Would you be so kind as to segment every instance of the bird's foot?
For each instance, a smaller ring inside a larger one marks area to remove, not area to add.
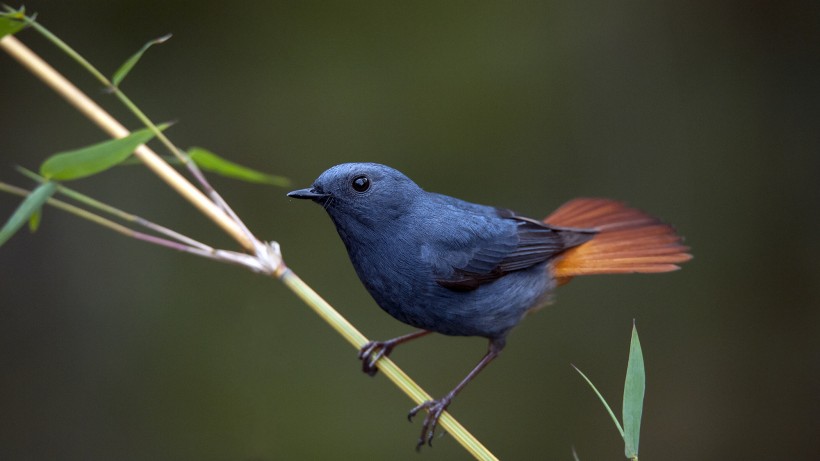
[[[362,362],[362,370],[370,376],[374,376],[377,372],[376,364],[382,357],[386,357],[391,353],[395,346],[426,335],[432,333],[427,330],[421,330],[398,337],[385,341],[373,341],[369,342],[362,347],[358,353],[358,357]]]
[[[443,398],[438,400],[428,400],[410,410],[408,416],[408,420],[412,421],[413,417],[422,410],[426,410],[427,414],[423,422],[422,429],[416,448],[418,452],[424,444],[431,446],[435,433],[439,419],[451,402],[453,395],[449,394]]]
[[[378,360],[389,355],[396,343],[392,340],[387,341],[371,341],[366,344],[359,350],[358,357],[362,362],[362,371],[370,376],[374,376],[378,371],[376,364]]]

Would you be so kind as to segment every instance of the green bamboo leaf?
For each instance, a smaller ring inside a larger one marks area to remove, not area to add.
[[[624,435],[624,431],[611,408],[606,401],[602,395],[597,389],[588,377],[579,369],[575,365],[571,365],[581,376],[588,384],[592,389],[606,409],[611,417],[622,438]]]
[[[172,34],[167,34],[163,36],[147,42],[142,48],[123,63],[120,67],[113,75],[112,80],[112,85],[117,88],[121,82],[138,62],[142,56],[151,46],[163,43],[172,37]]]
[[[42,208],[38,208],[29,218],[28,223],[30,232],[32,233],[36,232],[39,228],[41,222],[42,216]]]
[[[21,228],[33,214],[38,212],[46,201],[53,195],[56,190],[56,184],[52,182],[45,182],[39,186],[29,195],[22,202],[0,230],[0,247]]]
[[[41,165],[40,170],[41,175],[48,179],[63,180],[74,180],[102,172],[120,163],[129,157],[134,150],[154,137],[154,133],[148,129],[142,129],[131,133],[126,137],[107,141],[75,150],[52,155]],[[161,131],[169,125],[165,124],[158,127]]]
[[[248,182],[266,184],[285,187],[290,185],[290,180],[284,177],[263,173],[232,162],[221,157],[205,149],[197,147],[193,147],[188,150],[188,154],[193,161],[202,169],[219,174],[223,176]]]
[[[638,454],[640,429],[645,388],[645,376],[644,361],[636,327],[633,320],[633,326],[623,399],[623,411],[625,454],[628,459],[637,458]]]
[[[22,29],[25,25],[24,19],[25,17],[25,8],[22,7],[18,10],[11,10],[4,13],[0,13],[0,38],[5,37],[3,36],[14,34]]]

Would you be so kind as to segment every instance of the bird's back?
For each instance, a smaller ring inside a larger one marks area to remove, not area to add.
[[[547,276],[546,263],[552,255],[564,250],[559,238],[546,226],[516,219],[513,214],[492,207],[472,203],[439,194],[427,193],[405,216],[387,223],[366,242],[357,242],[350,258],[361,280],[380,306],[399,320],[417,327],[451,335],[498,337],[516,325],[528,310],[544,302],[553,285]],[[505,270],[511,256],[521,248],[522,225],[544,230],[541,242],[550,249],[538,258],[513,270]]]

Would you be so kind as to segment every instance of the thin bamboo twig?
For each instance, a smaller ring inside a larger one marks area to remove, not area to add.
[[[256,273],[271,274],[271,263],[265,263],[255,256],[249,254],[226,250],[215,249],[174,231],[170,231],[170,235],[175,241],[138,231],[74,205],[50,197],[45,203],[56,208],[92,222],[127,237],[161,246],[167,248],[222,262],[243,266]],[[23,197],[27,196],[32,192],[0,181],[0,191]],[[161,226],[139,217],[138,224],[153,230],[159,229],[168,230]],[[118,214],[129,215],[117,209]],[[113,208],[108,205],[103,204],[103,206]],[[193,244],[188,244],[189,240]]]
[[[358,348],[367,343],[367,338],[362,334],[306,284],[282,262],[278,244],[271,242],[266,244],[246,234],[243,226],[230,219],[223,211],[186,180],[149,148],[143,145],[135,152],[151,169],[247,249],[255,252],[255,256],[221,250],[214,250],[220,255],[222,260],[246,266],[257,272],[267,273],[277,277],[349,342]],[[116,139],[129,134],[126,129],[89,98],[13,36],[7,36],[0,40],[0,46],[81,112]],[[498,459],[446,411],[440,419],[441,426],[449,433],[477,459],[492,460]],[[388,358],[384,357],[377,362],[379,369],[417,404],[431,398],[397,366]],[[182,251],[199,253],[195,249]]]
[[[244,240],[238,239],[239,243],[243,245],[247,250],[251,250],[256,253],[263,251],[262,246],[252,233],[224,199],[211,185],[196,163],[192,161],[189,156],[176,146],[136,104],[101,72],[80,54],[65,42],[32,18],[25,16],[25,22],[39,32],[83,67],[105,87],[109,89],[145,126],[149,128],[166,148],[187,168],[189,172],[200,185],[215,206],[226,214],[229,220],[233,222],[244,236]],[[251,247],[246,246],[244,242],[249,242]]]
[[[132,223],[146,228],[184,244],[205,251],[213,251],[213,248],[173,230],[150,221],[137,215],[123,211],[58,183],[57,186],[57,193],[61,194],[89,207],[116,217],[124,221]],[[33,180],[42,183],[46,181],[46,179],[31,171],[23,167],[17,166],[16,168],[19,172]]]
[[[195,254],[203,252],[198,249],[193,247],[169,240],[164,239],[137,231],[73,205],[50,197],[46,202],[46,204],[65,211],[126,236],[176,250]],[[30,191],[1,182],[0,183],[0,191],[5,192],[24,197],[29,195]]]
[[[53,68],[13,36],[9,35],[0,39],[0,46],[8,53],[88,118],[112,137],[121,138],[129,134],[128,130]],[[151,170],[224,230],[246,249],[253,250],[254,246],[241,229],[220,209],[200,191],[163,160],[151,149],[145,145],[142,145],[134,152]]]
[[[150,128],[160,142],[186,167],[197,182],[201,185],[205,192],[216,206],[231,216],[231,210],[227,203],[211,185],[196,163],[191,161],[190,157],[169,140],[164,132],[157,127],[143,111],[120,90],[119,86],[114,84],[100,71],[74,49],[31,17],[25,16],[24,19],[27,25],[31,26],[66,53],[83,67],[105,87],[109,89],[146,127]],[[253,238],[250,232],[245,232],[245,236],[252,242]],[[241,225],[241,221],[236,217],[235,222]]]

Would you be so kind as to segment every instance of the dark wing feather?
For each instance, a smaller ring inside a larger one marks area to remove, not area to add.
[[[548,260],[566,250],[579,245],[589,240],[596,234],[596,230],[563,228],[547,225],[538,221],[516,215],[506,210],[498,210],[499,217],[510,220],[514,227],[510,226],[510,231],[505,233],[489,232],[489,236],[481,236],[474,241],[470,242],[472,253],[466,263],[456,264],[451,275],[436,280],[440,285],[453,290],[466,291],[478,288],[481,284],[491,282],[511,272],[527,269]]]

